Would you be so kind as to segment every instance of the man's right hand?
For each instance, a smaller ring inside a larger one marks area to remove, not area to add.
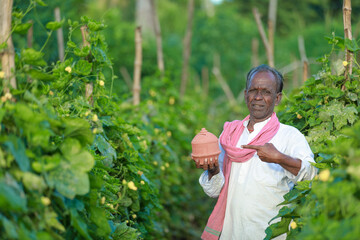
[[[196,165],[197,168],[201,168],[204,170],[208,170],[209,179],[210,181],[211,177],[219,173],[220,171],[218,160],[218,157],[214,157],[210,158],[192,159],[195,161]]]

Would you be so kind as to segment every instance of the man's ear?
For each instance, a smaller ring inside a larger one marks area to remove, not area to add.
[[[279,105],[281,101],[282,97],[282,92],[281,92],[277,93],[277,95],[275,101],[275,106]]]

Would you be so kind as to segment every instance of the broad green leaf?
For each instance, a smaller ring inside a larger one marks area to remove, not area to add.
[[[29,171],[30,169],[30,162],[26,154],[26,149],[24,144],[22,140],[19,138],[13,135],[12,135],[10,136],[9,136],[7,141],[4,144],[14,157],[16,162],[21,170],[24,171]]]
[[[59,22],[55,21],[48,22],[46,25],[46,28],[50,30],[54,30],[53,31],[58,29],[61,28],[64,22],[64,18],[63,20]]]
[[[35,0],[35,2],[41,6],[45,6],[44,7],[48,5],[46,4],[41,0]]]
[[[310,188],[311,180],[305,180],[303,181],[297,182],[296,188],[300,190],[301,191],[305,190],[309,190]]]
[[[93,156],[88,152],[83,150],[83,151],[77,154],[71,156],[67,155],[67,157],[70,162],[72,169],[78,172],[85,172],[90,171],[93,167],[95,163]]]
[[[66,197],[72,199],[77,195],[83,195],[89,192],[89,178],[87,173],[81,172],[77,172],[76,169],[72,170],[71,165],[66,163],[62,163],[56,170],[50,172],[48,178],[48,183],[50,186],[55,187],[57,191]]]
[[[8,220],[5,216],[0,215],[0,221],[1,221],[6,233],[8,238],[14,239],[18,239],[18,236],[16,226],[13,222]]]
[[[85,221],[81,218],[76,209],[72,208],[70,209],[71,221],[71,225],[79,232],[81,236],[88,240],[92,240],[92,239],[89,234],[88,231],[87,225]]]
[[[138,239],[138,238],[140,234],[136,229],[128,226],[126,226],[128,225],[124,222],[118,225],[117,225],[116,229],[112,235],[113,239],[129,240]]]
[[[90,220],[95,223],[98,228],[96,230],[99,235],[105,237],[109,235],[111,231],[110,226],[107,220],[106,214],[104,210],[104,209],[97,207],[91,207],[90,212]]]
[[[33,23],[22,23],[24,24],[19,24],[14,27],[14,32],[17,33],[22,34],[26,34],[29,29],[31,28],[32,24]]]
[[[84,146],[93,142],[93,133],[91,132],[90,125],[86,120],[82,119],[74,118],[76,119],[65,119],[63,120],[65,125],[65,130],[63,133],[65,137],[74,138],[78,139],[83,146]]]
[[[60,147],[60,149],[63,155],[70,158],[74,155],[79,153],[82,151],[82,147],[80,143],[77,139],[71,138],[66,138],[65,140]]]
[[[353,39],[351,40],[347,38],[345,40],[345,45],[347,49],[353,52],[355,52],[359,50],[360,50],[359,45],[358,47],[356,39]]]
[[[21,59],[27,64],[38,66],[46,66],[46,63],[43,59],[43,53],[35,50],[31,48],[26,49],[22,50],[21,55]]]
[[[102,135],[98,134],[95,139],[93,145],[99,150],[103,157],[104,155],[105,157],[105,159],[103,161],[105,166],[110,167],[114,166],[113,165],[113,159],[114,161],[117,157],[115,149],[108,143]]]
[[[287,206],[282,207],[279,211],[278,214],[269,221],[269,224],[275,219],[279,217],[288,217],[292,216],[292,214],[296,208],[297,206],[298,205],[293,205],[289,207]]]
[[[72,41],[68,41],[67,44],[68,47],[71,48],[76,48],[77,47],[75,43]]]
[[[22,176],[22,180],[25,187],[29,190],[36,190],[40,192],[42,192],[47,186],[45,182],[42,177],[36,174],[29,172],[23,172]]]
[[[75,64],[74,69],[75,73],[82,75],[89,75],[91,73],[92,69],[92,63],[87,62],[89,61],[84,60],[80,60]]]
[[[0,180],[0,208],[3,211],[23,212],[27,210],[26,204],[27,204],[26,198],[24,193],[18,186],[15,180],[11,180],[10,184],[9,184],[5,181],[10,181],[3,178],[1,179]]]
[[[51,81],[55,80],[55,77],[52,75],[41,71],[36,69],[30,69],[28,72],[33,80],[34,79],[35,79],[43,81]]]
[[[267,234],[264,240],[269,240],[276,237],[289,231],[289,225],[291,221],[291,218],[282,218],[281,221],[270,225],[265,231],[266,235]]]
[[[109,65],[111,64],[109,59],[106,54],[101,48],[97,47],[93,47],[91,52],[93,56],[94,56],[96,60],[102,63],[105,63]]]
[[[52,228],[52,227],[62,232],[65,232],[65,227],[58,221],[57,217],[58,217],[56,213],[53,211],[46,211],[45,215],[44,213],[45,219],[44,218],[46,225]]]
[[[106,26],[104,24],[93,21],[89,21],[87,25],[91,32],[92,31],[99,31],[105,28]]]
[[[84,47],[80,49],[81,48],[75,47],[74,50],[74,54],[77,56],[81,57],[85,57],[89,55],[90,53],[90,47],[88,46],[84,46]]]

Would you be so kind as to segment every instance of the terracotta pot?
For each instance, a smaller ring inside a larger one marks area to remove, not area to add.
[[[213,134],[209,132],[204,128],[202,128],[202,130],[195,136],[191,142],[192,146],[192,152],[191,156],[194,161],[195,161],[198,168],[203,166],[204,165],[212,164],[217,165],[218,165],[218,157],[220,153],[221,152],[219,147],[218,138]]]

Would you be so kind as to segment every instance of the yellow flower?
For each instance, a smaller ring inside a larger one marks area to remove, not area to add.
[[[106,199],[104,195],[101,199],[101,204],[104,204]]]
[[[153,97],[155,97],[156,96],[156,92],[155,91],[151,89],[149,92],[149,94]]]
[[[94,122],[98,121],[98,117],[95,113],[95,115],[93,115],[92,119]]]
[[[328,169],[326,169],[322,171],[319,173],[319,178],[321,181],[325,181],[324,182],[329,180],[330,174],[330,170]]]
[[[133,214],[132,217],[134,219],[138,216],[135,214]]]
[[[0,78],[4,78],[5,74],[3,71],[0,71]]]
[[[137,190],[137,188],[134,183],[135,182],[132,181],[128,182],[128,188],[135,191]]]
[[[142,179],[140,182],[143,186],[145,183]]]
[[[129,220],[128,220],[125,221],[127,225],[129,222]]]
[[[295,229],[297,226],[296,222],[292,221],[294,222],[291,222],[290,227],[293,229]]]
[[[69,66],[65,68],[65,72],[66,71],[69,73],[73,72],[72,71],[71,67]]]
[[[88,116],[91,112],[88,110],[89,111],[85,112],[85,116]]]
[[[141,176],[142,176],[143,172],[139,170],[137,173]]]
[[[5,102],[7,100],[5,96],[2,96],[1,99],[2,102]]]
[[[165,167],[169,168],[168,167],[170,166],[169,163],[165,163]]]
[[[103,87],[105,84],[103,80],[100,80],[99,83],[99,85]]]
[[[42,204],[46,206],[48,206],[51,202],[51,200],[47,197],[42,196],[41,199]]]
[[[128,184],[127,183],[127,182],[124,178],[122,181],[123,186],[124,185]]]
[[[53,91],[50,90],[49,93],[49,95],[53,96],[54,95]]]
[[[97,128],[95,128],[92,130],[93,134],[97,134]]]
[[[12,98],[12,94],[10,93],[5,93],[5,95],[4,95],[6,99],[11,99]]]
[[[175,103],[175,98],[174,97],[170,97],[169,100],[169,104],[172,105]]]
[[[347,61],[343,61],[343,65],[345,68],[348,64],[348,62]]]
[[[167,133],[166,133],[168,137],[171,137],[172,135],[171,131],[167,131]]]
[[[158,164],[158,162],[157,161],[153,161],[153,163],[156,167]]]
[[[297,118],[300,119],[302,119],[302,117],[299,113],[295,113],[297,114]]]
[[[161,170],[163,170],[164,172],[165,168],[164,166],[163,166],[161,166]]]

